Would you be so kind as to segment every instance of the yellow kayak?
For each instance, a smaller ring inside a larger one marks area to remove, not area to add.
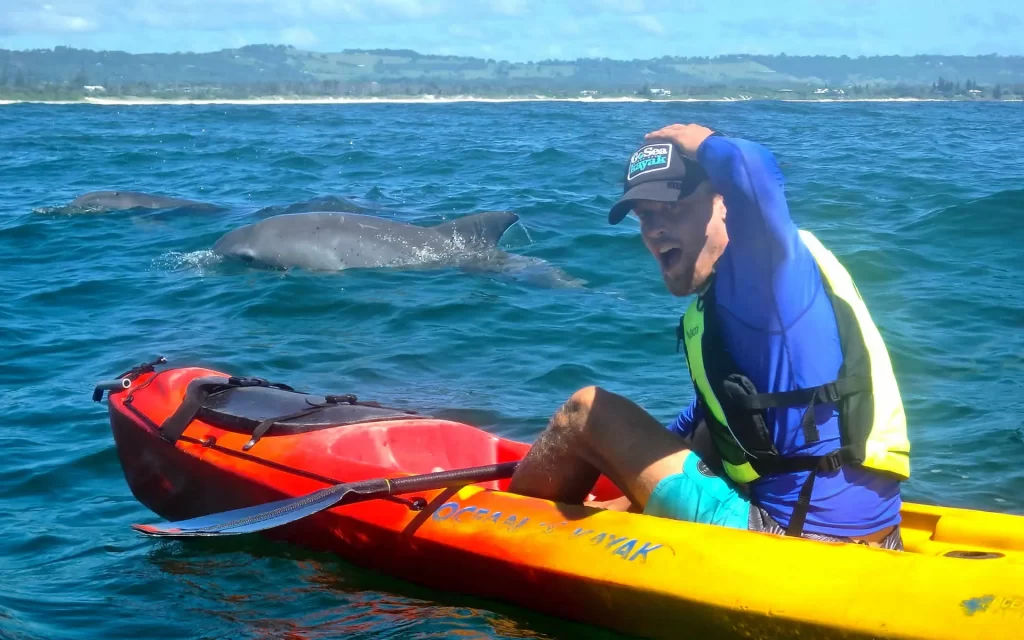
[[[630,514],[556,505],[509,494],[466,487],[435,516],[446,544],[482,550],[512,549],[521,566],[546,577],[523,587],[538,591],[537,598],[565,599],[545,584],[549,580],[577,593],[572,599],[581,619],[651,638],[831,638],[1024,639],[1024,521],[1023,517],[905,503],[903,511],[904,552],[896,552],[856,545],[810,541]],[[473,508],[524,514],[543,523],[558,520],[549,534],[542,526],[527,534],[514,533],[471,515]]]
[[[337,506],[262,533],[268,537],[335,553],[355,563],[439,589],[498,599],[552,614],[642,637],[712,639],[868,638],[1024,640],[1024,516],[904,503],[902,524],[905,552],[890,551],[861,545],[822,542],[549,502],[506,492],[506,479]],[[137,498],[158,515],[174,521],[304,495],[334,484],[429,473],[520,460],[529,445],[495,436],[469,425],[365,405],[335,404],[284,420],[308,404],[306,394],[264,387],[242,387],[211,393],[180,433],[171,439],[160,428],[188,397],[189,383],[200,378],[227,379],[226,374],[204,369],[184,368],[138,374],[129,387],[109,394],[110,419],[125,478]],[[617,498],[615,487],[603,477],[594,488],[595,499]],[[255,436],[254,428],[276,414],[283,418]]]

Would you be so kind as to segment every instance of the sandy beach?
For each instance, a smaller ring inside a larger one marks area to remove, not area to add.
[[[471,96],[461,96],[441,97],[427,95],[415,97],[390,97],[386,98],[370,97],[353,98],[349,97],[267,97],[240,99],[186,99],[176,98],[170,99],[127,97],[121,98],[87,97],[79,101],[36,101],[45,104],[86,104],[123,106],[166,105],[259,105],[342,104],[441,104],[464,103],[563,102],[644,102],[655,101],[643,98],[627,97],[594,98],[590,97],[562,98],[539,96],[527,97],[487,98]],[[680,99],[676,101],[704,102],[709,101],[734,101],[729,99],[702,100],[696,99]],[[1,105],[24,101],[0,101]],[[668,101],[672,99],[661,99],[657,101]]]

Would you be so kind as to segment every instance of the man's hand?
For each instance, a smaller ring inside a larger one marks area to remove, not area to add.
[[[696,124],[673,124],[647,134],[644,139],[660,138],[670,140],[680,147],[688,158],[695,159],[697,151],[703,141],[713,133],[712,129]]]

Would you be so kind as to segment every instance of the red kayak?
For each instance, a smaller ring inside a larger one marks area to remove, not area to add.
[[[338,505],[263,532],[267,537],[334,553],[354,563],[435,588],[499,599],[558,616],[651,638],[827,638],[1024,638],[1024,517],[905,503],[903,512],[905,552],[803,540],[558,503],[507,493],[507,473],[502,479]],[[302,496],[342,483],[398,478],[515,462],[526,453],[528,444],[500,438],[472,426],[342,396],[301,393],[288,387],[200,368],[171,368],[157,372],[148,364],[129,371],[107,387],[111,428],[126,481],[137,500],[161,517],[175,521]],[[602,476],[591,495],[603,501],[622,494]]]

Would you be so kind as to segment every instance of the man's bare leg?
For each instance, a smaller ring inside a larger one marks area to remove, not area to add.
[[[688,442],[671,432],[635,403],[623,397],[596,387],[588,387],[576,392],[553,416],[546,431],[539,437],[521,463],[511,480],[509,491],[540,498],[579,505],[587,497],[601,472],[609,477],[635,505],[644,506],[660,480],[682,470],[683,462],[690,451],[687,447]]]

